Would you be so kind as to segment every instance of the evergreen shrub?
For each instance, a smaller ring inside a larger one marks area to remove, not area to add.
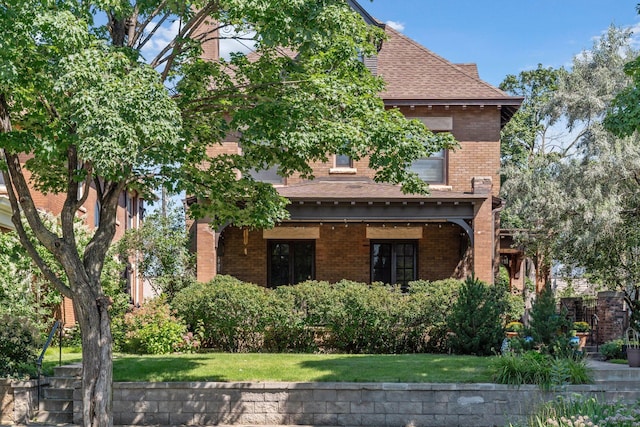
[[[458,299],[454,304],[451,315],[448,320],[448,326],[452,332],[451,341],[452,350],[459,354],[471,354],[481,356],[490,355],[500,350],[501,343],[504,338],[503,315],[507,306],[503,290],[496,287],[487,285],[476,278],[469,277],[462,286]]]

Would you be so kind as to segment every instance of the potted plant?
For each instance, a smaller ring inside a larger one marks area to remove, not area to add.
[[[631,367],[640,367],[640,336],[636,330],[632,328],[628,328],[625,333],[625,340],[627,356],[628,364]]]
[[[591,329],[589,323],[582,321],[573,323],[572,335],[577,338],[577,344],[578,350],[582,350],[584,348]]]
[[[517,321],[512,321],[507,324],[505,328],[507,338],[511,338],[515,337],[524,330],[524,326],[521,322]]]

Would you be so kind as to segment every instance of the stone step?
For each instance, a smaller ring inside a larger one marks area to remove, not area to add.
[[[45,399],[56,399],[73,400],[73,396],[74,390],[66,388],[60,388],[42,387],[42,397]]]
[[[76,385],[79,381],[77,378],[69,377],[49,377],[48,379],[50,388],[74,389]]]
[[[68,365],[54,367],[54,377],[81,377],[82,373],[82,363],[77,363]]]
[[[41,399],[39,406],[39,411],[50,412],[66,412],[73,413],[73,400],[59,399]]]
[[[624,381],[629,382],[636,382],[639,387],[640,385],[640,368],[630,368],[628,369],[602,369],[594,370],[593,373],[594,380],[597,382],[620,382]]]
[[[35,418],[35,422],[41,423],[52,424],[69,424],[73,423],[73,413],[66,411],[39,411]]]

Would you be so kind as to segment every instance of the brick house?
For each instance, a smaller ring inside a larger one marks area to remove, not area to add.
[[[129,228],[137,228],[141,225],[145,208],[144,199],[140,197],[134,192],[123,191],[119,198],[117,214],[115,241],[119,240]],[[123,274],[126,280],[128,293],[130,294],[132,303],[136,304],[144,302],[145,297],[149,297],[150,291],[136,271],[135,262],[130,262],[130,266]],[[77,215],[90,230],[97,227],[99,219],[99,206],[95,188],[93,183],[89,189],[89,193],[85,202],[78,211]],[[62,210],[66,194],[45,194],[31,187],[32,198],[37,208],[58,216]],[[14,229],[11,219],[12,212],[3,178],[0,173],[0,231],[9,231]],[[75,318],[72,301],[65,297],[61,305],[54,314],[56,319],[63,320],[64,326],[74,326]],[[29,182],[31,175],[27,169],[23,169],[24,176]],[[23,164],[29,156],[23,155],[20,160]]]
[[[295,283],[308,279],[335,281],[346,279],[364,282],[379,281],[403,285],[412,280],[423,279],[464,278],[472,273],[491,284],[499,262],[499,213],[504,203],[499,197],[500,131],[518,109],[522,99],[510,96],[480,79],[475,64],[454,64],[439,56],[402,34],[372,18],[355,2],[349,2],[370,24],[384,27],[388,37],[376,57],[364,60],[370,70],[386,80],[386,90],[380,94],[388,108],[398,108],[405,116],[420,120],[433,131],[451,132],[460,144],[459,149],[442,152],[414,163],[413,168],[431,185],[429,196],[403,194],[398,186],[375,183],[366,159],[355,161],[345,156],[332,156],[330,162],[313,164],[315,179],[309,182],[296,177],[284,179],[266,170],[258,177],[275,185],[281,195],[289,199],[290,219],[269,230],[252,230],[231,225],[212,230],[205,220],[197,221],[191,226],[197,258],[197,280],[206,282],[218,274],[228,274],[245,281],[267,286]],[[240,153],[239,145],[231,140],[211,149],[221,153]]]

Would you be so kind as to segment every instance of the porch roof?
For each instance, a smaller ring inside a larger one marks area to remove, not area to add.
[[[440,202],[444,201],[449,202],[461,201],[468,202],[487,199],[491,195],[487,194],[448,191],[441,189],[437,186],[433,186],[428,195],[414,194],[404,194],[399,186],[372,182],[364,180],[349,180],[321,181],[320,180],[287,186],[278,187],[278,193],[292,201],[335,201],[378,202]]]
[[[403,194],[399,186],[362,181],[339,180],[341,181],[317,181],[278,188],[279,193],[291,201],[288,210],[290,214],[289,222],[440,222],[449,222],[459,225],[464,230],[473,244],[473,231],[470,223],[475,215],[475,204],[490,198],[491,194],[478,194],[436,190],[432,190],[430,195]]]

